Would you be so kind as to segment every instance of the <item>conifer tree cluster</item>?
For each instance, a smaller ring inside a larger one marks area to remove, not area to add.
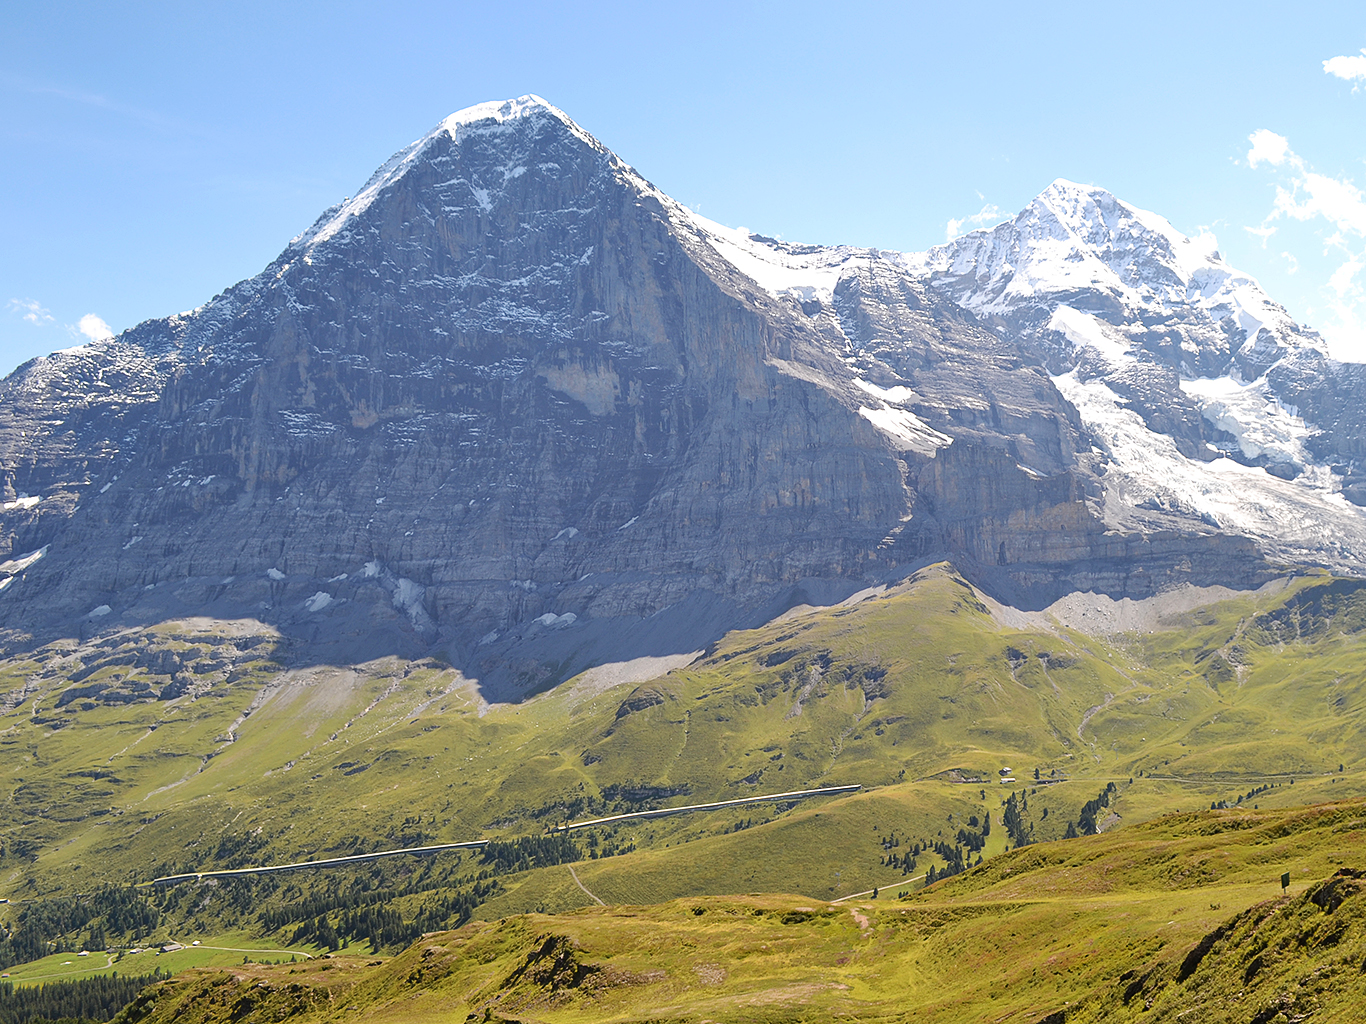
[[[1012,792],[1006,802],[1002,817],[1002,821],[1012,844],[1017,848],[1028,845],[1032,842],[1032,825],[1026,822],[1024,815],[1028,808],[1027,795],[1022,791],[1018,796]]]
[[[1077,821],[1077,830],[1083,835],[1098,834],[1097,817],[1101,809],[1109,806],[1111,794],[1118,792],[1115,784],[1111,781],[1096,797],[1084,804]]]
[[[1238,796],[1234,804],[1230,804],[1227,799],[1211,802],[1210,810],[1219,809],[1227,809],[1233,806],[1239,806],[1255,797],[1278,787],[1280,784],[1264,784],[1249,791],[1245,794]]]
[[[582,859],[582,852],[566,833],[558,833],[553,835],[520,837],[510,842],[492,841],[480,850],[480,862],[488,866],[488,874],[481,873],[481,877],[490,877],[494,874],[512,873],[541,867],[573,862]]]
[[[456,928],[468,921],[476,908],[502,887],[494,883],[478,882],[471,889],[426,899],[415,917],[408,919],[392,906],[377,902],[366,906],[343,909],[335,926],[328,914],[322,914],[299,925],[289,936],[290,945],[310,942],[333,951],[353,942],[368,941],[371,952],[378,953],[386,949],[400,949],[410,944],[427,932]]]
[[[497,882],[479,880],[467,889],[427,896],[416,915],[409,920],[390,904],[400,894],[392,890],[353,891],[328,898],[313,898],[262,913],[259,918],[267,930],[274,931],[301,921],[288,936],[288,944],[312,943],[334,951],[351,942],[366,941],[374,953],[406,946],[427,932],[459,927],[469,920],[476,908],[503,889]]]
[[[918,842],[905,851],[900,853],[896,852],[901,846],[900,838],[894,832],[889,836],[881,839],[882,848],[889,852],[880,858],[880,863],[885,866],[893,867],[905,875],[909,875],[915,870],[917,858],[921,852],[921,846]]]
[[[110,942],[143,940],[156,929],[162,919],[158,909],[136,890],[126,886],[103,886],[88,896],[51,897],[20,904],[13,929],[0,934],[0,968],[38,959],[50,953],[72,951],[83,948],[103,950]]]
[[[170,977],[168,973],[158,970],[150,974],[121,976],[117,972],[75,980],[59,980],[33,986],[17,987],[8,981],[0,982],[0,1024],[23,1024],[40,1021],[109,1021],[145,987]]]

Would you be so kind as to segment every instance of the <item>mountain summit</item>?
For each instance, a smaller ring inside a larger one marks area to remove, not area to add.
[[[1076,589],[1137,598],[1183,582],[1252,586],[1276,575],[1269,559],[1361,571],[1366,551],[1355,458],[1363,444],[1359,368],[1328,361],[1319,342],[1205,244],[1099,190],[1057,181],[1015,219],[921,254],[795,245],[721,227],[674,203],[545,100],[530,96],[461,110],[386,162],[355,196],[328,210],[266,269],[195,310],[24,365],[0,385],[0,620],[11,644],[201,615],[261,622],[290,636],[296,657],[334,662],[440,649],[494,699],[513,699],[608,663],[617,679],[688,659],[725,630],[769,619],[796,604],[830,604],[945,557],[1000,600],[1036,608]]]
[[[1325,351],[1319,337],[1298,327],[1282,307],[1272,301],[1252,278],[1226,265],[1208,234],[1193,238],[1176,231],[1164,218],[1124,203],[1105,190],[1058,179],[1017,216],[992,229],[976,231],[910,259],[940,289],[979,315],[1011,321],[1014,330],[1048,327],[1069,340],[1056,357],[1067,363],[1071,349],[1087,345],[1117,358],[1137,345],[1188,377],[1237,373],[1252,380],[1291,351],[1306,348]],[[1086,329],[1076,317],[1056,312],[1062,305],[1097,317],[1129,334],[1127,345],[1115,333]],[[1155,329],[1167,325],[1167,335]]]

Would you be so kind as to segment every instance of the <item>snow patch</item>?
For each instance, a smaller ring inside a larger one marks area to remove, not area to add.
[[[890,388],[883,388],[860,378],[856,378],[853,383],[862,390],[871,395],[884,401],[899,404],[915,397],[915,392],[903,385],[897,385]]]
[[[574,613],[567,612],[560,615],[549,613],[544,614],[536,618],[534,622],[544,627],[557,629],[571,627],[577,620],[578,616]]]
[[[927,425],[914,414],[905,410],[892,408],[874,409],[860,406],[858,414],[891,439],[900,450],[910,450],[919,454],[932,457],[938,449],[952,444],[952,438],[937,431]]]
[[[324,591],[318,591],[304,602],[304,606],[307,611],[311,613],[316,613],[324,610],[335,602],[335,599],[328,593]]]
[[[46,545],[36,550],[22,555],[17,558],[0,563],[0,574],[16,575],[34,564],[46,555],[51,545]]]
[[[1048,329],[1062,333],[1074,346],[1091,349],[1114,367],[1137,361],[1130,352],[1127,341],[1115,336],[1120,333],[1116,328],[1093,315],[1062,304],[1055,309],[1046,325]]]
[[[1304,444],[1313,432],[1297,414],[1297,410],[1281,404],[1264,377],[1246,385],[1228,377],[1181,380],[1181,389],[1194,400],[1205,418],[1215,426],[1235,436],[1243,453],[1250,458],[1265,456],[1272,462],[1289,462],[1307,466],[1312,461]]]
[[[730,228],[713,221],[661,195],[673,211],[676,219],[689,226],[725,260],[775,298],[789,297],[801,302],[817,301],[828,306],[841,276],[853,261],[877,258],[871,250],[791,244],[757,235],[744,228]]]
[[[422,630],[428,630],[434,626],[423,605],[425,594],[425,587],[408,578],[399,577],[395,580],[392,601],[394,607],[406,613],[415,628]]]
[[[0,509],[7,511],[18,509],[30,509],[38,505],[42,498],[21,493],[14,500],[0,504]]]
[[[101,604],[90,611],[87,615],[88,618],[97,618],[105,616],[112,612],[112,608],[107,604]]]
[[[266,575],[271,579],[275,581],[282,581],[286,579],[286,575],[277,568],[273,567],[267,570]]]
[[[1273,556],[1333,566],[1366,560],[1366,518],[1339,493],[1333,493],[1333,475],[1325,467],[1312,467],[1293,481],[1284,481],[1263,470],[1223,458],[1206,463],[1184,457],[1170,436],[1148,430],[1142,419],[1102,380],[1080,380],[1076,370],[1052,378],[1062,395],[1076,407],[1089,431],[1103,446],[1111,461],[1104,478],[1106,513],[1123,515],[1125,506],[1173,512],[1202,518],[1225,532],[1253,537]]]

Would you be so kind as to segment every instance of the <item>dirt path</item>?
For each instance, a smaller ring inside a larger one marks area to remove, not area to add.
[[[568,870],[575,883],[582,891],[599,905],[604,906],[606,905],[602,899],[592,892],[582,883],[574,869],[572,864],[567,864]]]
[[[876,889],[872,889],[857,893],[850,894],[830,901],[830,905],[835,905],[848,900],[868,896],[875,892],[888,891],[895,889],[900,885],[918,881],[926,877],[925,874],[920,875],[903,879],[896,883],[881,886]]]

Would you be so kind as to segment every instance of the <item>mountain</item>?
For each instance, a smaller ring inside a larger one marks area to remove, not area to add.
[[[491,700],[519,699],[601,665],[613,680],[642,679],[689,660],[728,629],[761,623],[794,606],[831,604],[943,558],[1005,603],[1034,610],[1076,591],[1139,599],[1183,584],[1255,587],[1299,565],[1359,573],[1366,555],[1355,455],[1362,443],[1359,368],[1332,363],[1318,340],[1203,244],[1098,189],[1057,182],[1014,220],[922,254],[796,245],[720,227],[673,202],[544,99],[529,97],[461,110],[385,163],[355,196],[328,210],[266,269],[194,310],[23,365],[0,385],[0,624],[8,646],[26,648],[201,616],[284,633],[294,663],[343,664],[439,651]]]
[[[716,225],[672,201],[544,100],[528,97],[453,114],[289,244],[268,268],[194,310],[26,364],[0,384],[0,742],[10,786],[0,808],[0,965],[15,984],[206,965],[131,1003],[121,1020],[252,1020],[425,1013],[521,1020],[811,1017],[971,1019],[1072,1020],[1183,1017],[1197,1002],[1210,1019],[1267,1020],[1360,1006],[1359,845],[1366,602],[1357,463],[1364,382],[1211,248],[1098,189],[1058,181],[1015,219],[921,254],[794,244]],[[44,1005],[86,1014],[100,985],[44,988]],[[269,971],[241,960],[342,953]]]
[[[979,325],[1016,347],[1022,359],[1043,370],[1078,418],[1098,465],[1071,464],[1072,471],[1090,473],[1098,516],[1111,536],[1150,536],[1164,529],[1188,536],[1205,524],[1221,533],[1253,539],[1262,554],[1280,563],[1321,565],[1356,574],[1366,562],[1366,535],[1356,504],[1366,499],[1358,464],[1365,396],[1362,366],[1333,361],[1318,334],[1296,323],[1255,281],[1225,264],[1208,236],[1190,239],[1159,216],[1125,204],[1101,188],[1057,180],[1015,218],[922,253],[868,252],[834,248],[804,250],[753,237],[732,242],[733,259],[778,293],[866,295],[877,277],[896,279],[901,271],[915,284],[973,314]],[[903,351],[916,328],[882,289],[872,295],[872,316],[840,306],[843,325],[855,346],[909,380],[921,367],[907,365]],[[1039,467],[1022,455],[1021,466]]]

